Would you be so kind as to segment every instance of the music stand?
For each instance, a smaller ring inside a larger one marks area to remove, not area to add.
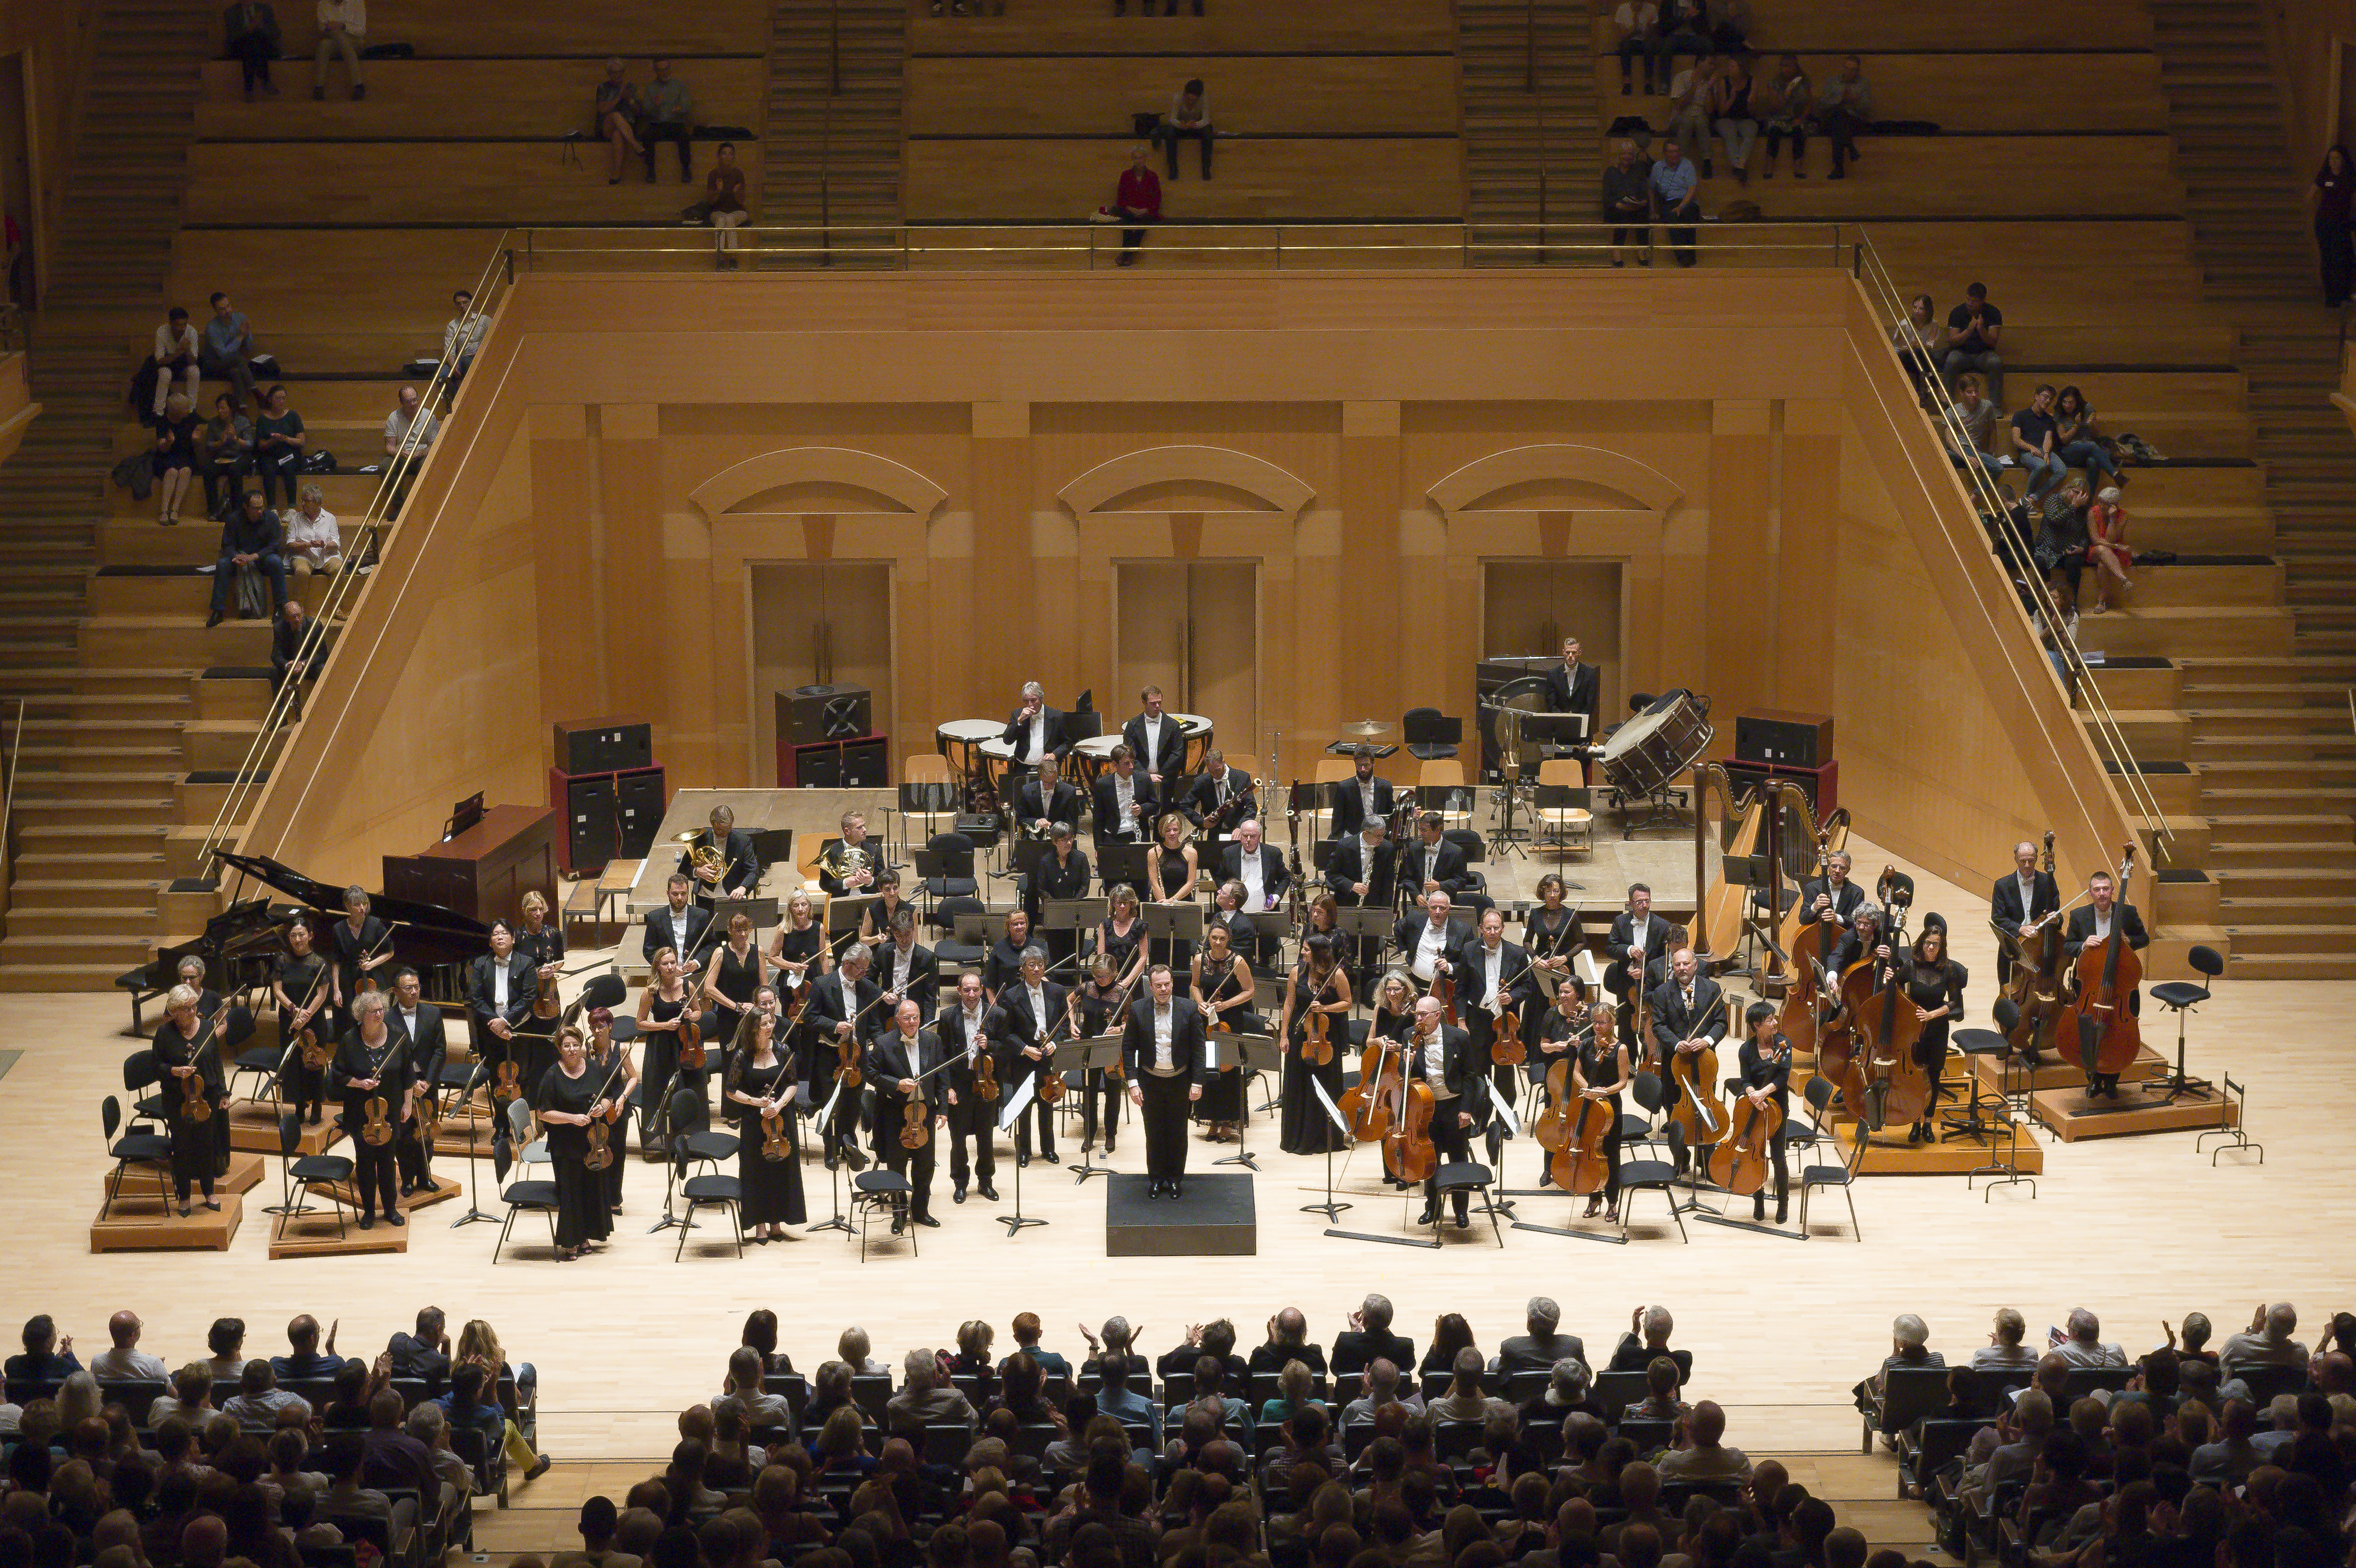
[[[1035,1097],[1039,1076],[1034,1072],[1025,1078],[1020,1086],[1008,1099],[1007,1105],[998,1119],[997,1131],[1011,1136]],[[1043,1219],[1024,1217],[1022,1211],[1022,1171],[1025,1161],[1019,1159],[1015,1162],[1014,1194],[1014,1213],[996,1216],[999,1221],[1008,1225],[1010,1240],[1023,1228],[1044,1226],[1049,1222]]]
[[[468,1110],[468,1205],[466,1212],[453,1221],[450,1228],[459,1228],[473,1222],[500,1223],[500,1219],[479,1209],[478,1174],[480,1119],[472,1114],[470,1102],[485,1064],[478,1053],[456,1102],[458,1106]]]
[[[1275,977],[1282,972],[1273,965],[1260,963],[1258,955],[1263,951],[1280,957],[1280,941],[1292,931],[1290,912],[1280,908],[1268,911],[1238,911],[1239,914],[1254,932],[1254,951],[1249,959],[1256,977],[1264,975]]]
[[[1108,890],[1115,885],[1125,883],[1134,889],[1143,886],[1146,882],[1149,859],[1154,846],[1145,842],[1133,842],[1123,839],[1104,839],[1099,841],[1098,869],[1101,883]]]
[[[1083,1095],[1089,1093],[1088,1072],[1103,1071],[1121,1061],[1122,1042],[1117,1032],[1069,1043],[1079,1048],[1079,1066]],[[1092,1176],[1112,1174],[1111,1167],[1093,1163],[1093,1143],[1084,1148],[1082,1161],[1073,1168],[1076,1183],[1083,1184]],[[1109,1135],[1109,1127],[1099,1129]]]
[[[1109,917],[1108,899],[1100,895],[1074,899],[1040,901],[1040,926],[1047,930],[1068,930],[1074,933],[1076,954],[1081,934]]]
[[[829,950],[839,963],[843,947],[857,935],[866,911],[880,901],[880,894],[842,894],[830,896],[826,901],[824,920]]]
[[[723,933],[723,941],[729,923],[738,912],[745,913],[753,923],[755,946],[764,926],[774,926],[779,922],[781,911],[780,901],[773,897],[737,895],[720,901],[712,905],[712,923]]]
[[[1269,1035],[1206,1032],[1206,1050],[1215,1053],[1224,1046],[1232,1050],[1238,1079],[1237,1155],[1215,1159],[1214,1166],[1239,1165],[1256,1172],[1260,1169],[1248,1147],[1248,1091],[1250,1078],[1258,1072],[1280,1071],[1281,1051],[1277,1040]]]
[[[952,917],[951,929],[953,939],[961,944],[980,947],[986,954],[995,943],[991,929],[993,922],[1002,923],[1004,917],[985,912],[961,913]]]
[[[1018,837],[1015,840],[1008,871],[1001,874],[1021,877],[1027,887],[1040,859],[1053,856],[1053,843],[1052,839]]]
[[[1357,945],[1357,966],[1362,969],[1373,968],[1378,961],[1382,944],[1387,942],[1396,928],[1397,918],[1388,905],[1364,905],[1336,909],[1336,934],[1355,939]],[[1371,955],[1367,955],[1365,943],[1375,944]]]
[[[1301,1211],[1322,1213],[1331,1221],[1355,1205],[1335,1200],[1333,1189],[1333,1158],[1335,1144],[1329,1140],[1324,1156],[1325,1202],[1319,1204],[1303,1205]],[[1354,1141],[1347,1122],[1321,1081],[1310,1073],[1303,1080],[1309,1086],[1344,1144]],[[1348,1233],[1327,1230],[1326,1235],[1337,1235]]]
[[[1166,949],[1174,972],[1177,944],[1183,943],[1191,947],[1201,945],[1205,912],[1200,905],[1193,902],[1168,903],[1148,902],[1141,905],[1141,914],[1149,948],[1156,942],[1166,942],[1173,944]]]
[[[833,1212],[830,1219],[807,1226],[806,1234],[838,1229],[847,1235],[853,1233],[853,1229],[843,1212],[841,1190],[841,1160],[830,1158],[826,1161],[830,1169]],[[818,1141],[822,1151],[827,1149],[835,1107],[845,1088],[844,1080],[838,1076],[833,1093],[818,1114]]]

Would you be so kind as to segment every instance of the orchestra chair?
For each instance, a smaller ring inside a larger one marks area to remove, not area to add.
[[[1352,757],[1325,755],[1318,758],[1312,771],[1312,808],[1310,816],[1313,836],[1321,839],[1330,835],[1332,785],[1347,782],[1355,777],[1355,761]],[[1376,772],[1382,773],[1379,762]]]
[[[742,1259],[744,1242],[740,1206],[742,1193],[740,1178],[733,1174],[715,1171],[686,1178],[680,1189],[688,1203],[674,1253],[674,1262],[681,1261],[687,1233],[693,1228],[695,1212],[701,1208],[723,1208],[731,1219],[737,1258]],[[677,1157],[682,1168],[687,1160],[695,1157],[691,1147]],[[693,1136],[682,1142],[692,1146]]]
[[[958,940],[954,934],[958,918],[988,915],[989,910],[979,897],[969,895],[943,899],[925,919],[925,924],[939,935],[933,944],[937,961],[944,977],[965,967],[978,967],[987,959],[989,945]]]
[[[161,1091],[164,1074],[152,1049],[143,1049],[126,1055],[123,1066],[123,1091],[134,1096],[132,1106],[134,1118],[162,1123],[167,1121],[172,1114],[171,1101]],[[157,1089],[157,1093],[142,1094],[142,1090]]]
[[[853,1177],[851,1183],[851,1203],[858,1219],[862,1264],[867,1259],[870,1224],[878,1211],[889,1215],[907,1205],[913,1195],[913,1187],[905,1174],[873,1164]],[[912,1223],[903,1228],[914,1257],[918,1251],[916,1232],[921,1228]],[[888,1398],[890,1379],[884,1380]]]
[[[1812,1193],[1819,1187],[1839,1189],[1847,1204],[1854,1239],[1861,1243],[1862,1238],[1852,1197],[1857,1165],[1861,1162],[1865,1138],[1861,1128],[1853,1149],[1837,1163],[1804,1165],[1799,1174],[1799,1231],[1802,1240],[1809,1240],[1808,1215]],[[1829,1108],[1838,1091],[1828,1078],[1811,1078],[1804,1093],[1817,1142],[1836,1150],[1840,1147],[1828,1118]]]
[[[123,1176],[130,1166],[151,1166],[156,1170],[159,1192],[169,1191],[171,1148],[169,1136],[146,1125],[144,1115],[134,1117],[129,1129],[118,1140],[117,1134],[125,1125],[121,1099],[110,1093],[102,1103],[102,1133],[110,1156],[116,1163],[99,1217],[103,1221],[119,1192]],[[152,1069],[153,1053],[140,1053],[147,1056]]]
[[[500,1192],[509,1211],[495,1241],[491,1263],[495,1264],[519,1215],[525,1212],[541,1213],[547,1220],[551,1247],[555,1247],[555,1221],[559,1205],[556,1186],[552,1179],[525,1177],[510,1183]],[[530,1130],[531,1110],[520,1097],[509,1104],[508,1115],[513,1140],[520,1146]],[[545,1148],[538,1144],[526,1147],[518,1159],[518,1168],[547,1158]]]
[[[1643,1370],[1616,1371],[1607,1370],[1595,1373],[1591,1396],[1603,1412],[1607,1424],[1616,1424],[1622,1411],[1629,1405],[1639,1403],[1649,1394],[1648,1372]]]
[[[958,812],[959,797],[958,788],[950,777],[947,758],[937,752],[927,751],[905,758],[897,797],[897,808],[903,818],[903,841],[914,842],[917,837],[909,825],[914,818],[923,822],[923,837],[929,839],[940,820],[954,820]]]
[[[1537,820],[1547,835],[1547,841],[1568,850],[1575,837],[1580,848],[1591,854],[1593,820],[1591,795],[1576,759],[1559,757],[1542,760],[1535,787],[1534,808]]]
[[[1467,828],[1471,822],[1470,796],[1462,763],[1452,757],[1424,762],[1419,769],[1415,792],[1419,814],[1427,811],[1438,812],[1442,817],[1444,829]]]
[[[923,848],[911,850],[921,890],[926,898],[937,900],[979,896],[979,886],[975,872],[975,845],[964,833],[952,831],[932,834]]]
[[[2009,1105],[2005,1094],[1987,1093],[1976,1066],[1979,1058],[2001,1060],[2011,1051],[2005,1034],[1993,1029],[1963,1029],[1951,1031],[1950,1048],[1964,1059],[1965,1072],[1964,1111],[1943,1113],[1947,1131],[1961,1133],[1977,1139],[1994,1131],[1982,1117],[1983,1107],[1993,1107],[1997,1120],[2003,1121]]]
[[[1434,1246],[1440,1244],[1442,1230],[1453,1206],[1449,1200],[1456,1195],[1481,1195],[1499,1248],[1505,1244],[1495,1206],[1487,1204],[1486,1194],[1494,1179],[1490,1166],[1472,1160],[1439,1164],[1434,1177],[1437,1203],[1432,1227]]]
[[[1426,707],[1409,709],[1402,717],[1403,747],[1409,754],[1425,763],[1457,758],[1462,741],[1462,720],[1445,717],[1437,709]]]
[[[1664,1088],[1659,1075],[1648,1068],[1635,1068],[1632,1076],[1628,1096],[1636,1102],[1643,1114],[1623,1111],[1621,1130],[1623,1161],[1631,1146],[1657,1143],[1655,1129],[1664,1104]]]
[[[279,1147],[282,1158],[283,1205],[266,1211],[287,1217],[314,1212],[302,1195],[314,1183],[324,1185],[336,1216],[338,1242],[347,1237],[344,1192],[350,1189],[356,1162],[349,1157],[327,1154],[300,1155],[301,1126],[294,1113],[289,1111],[278,1118]]]
[[[2199,1005],[2211,998],[2211,982],[2224,972],[2225,959],[2215,948],[2197,944],[2187,951],[2187,964],[2204,977],[2199,986],[2184,981],[2167,981],[2150,987],[2150,996],[2163,1007],[2177,1013],[2179,1019],[2178,1067],[2180,1073],[2184,1054],[2188,1015]],[[2207,1094],[2213,1086],[2206,1080],[2188,1078],[2182,1081],[2181,1091]]]
[[[248,1097],[258,1100],[271,1096],[288,1051],[295,1050],[295,1043],[282,1037],[277,1046],[257,1048],[241,1051],[231,1060],[227,1076],[230,1097],[236,1100],[238,1080],[247,1076],[259,1077],[261,1085]]]
[[[1633,1200],[1639,1190],[1658,1190],[1665,1200],[1671,1216],[1680,1232],[1681,1239],[1690,1244],[1674,1188],[1679,1179],[1676,1168],[1684,1161],[1686,1147],[1683,1125],[1673,1121],[1667,1124],[1660,1138],[1646,1141],[1665,1144],[1670,1155],[1666,1159],[1629,1160],[1624,1154],[1621,1164],[1620,1221],[1622,1238],[1627,1235],[1633,1211]]]

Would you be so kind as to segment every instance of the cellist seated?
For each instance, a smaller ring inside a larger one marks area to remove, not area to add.
[[[2149,936],[2139,912],[2132,905],[2115,901],[2115,883],[2110,872],[2098,870],[2088,880],[2089,904],[2072,910],[2066,932],[2066,948],[2073,959],[2088,946],[2109,939],[2115,927],[2123,933],[2129,949],[2139,951],[2148,946]],[[2119,1074],[2089,1072],[2087,1091],[2090,1097],[2101,1093],[2115,1099],[2118,1094]],[[2140,987],[2127,993],[2126,1002],[2130,1014],[2140,1014]]]

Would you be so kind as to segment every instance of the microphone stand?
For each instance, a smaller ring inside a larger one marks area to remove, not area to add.
[[[480,1119],[470,1115],[468,1136],[468,1208],[450,1226],[455,1229],[475,1222],[499,1222],[498,1217],[482,1211],[478,1204],[478,1166],[480,1155]],[[459,1101],[460,1105],[467,1107],[485,1064],[479,1053],[463,1087]],[[491,1114],[495,1115],[498,1114],[494,1104]]]

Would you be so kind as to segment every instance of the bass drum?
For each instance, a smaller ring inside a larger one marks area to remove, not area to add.
[[[1601,761],[1606,783],[1627,796],[1644,796],[1665,788],[1682,772],[1703,755],[1714,738],[1714,729],[1707,720],[1707,701],[1682,688],[1664,694],[1638,715],[1622,725],[1606,741]]]

